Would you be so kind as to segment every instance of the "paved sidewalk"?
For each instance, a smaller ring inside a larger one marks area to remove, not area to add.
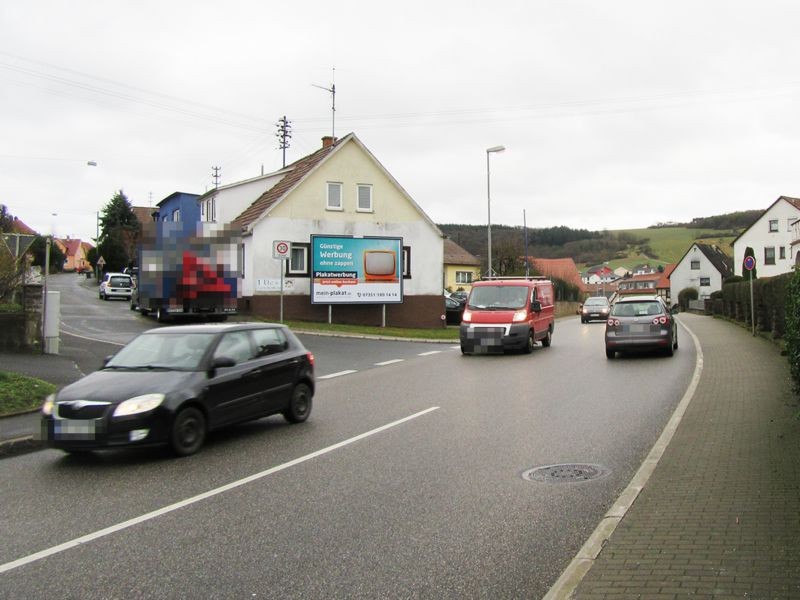
[[[749,598],[764,599],[800,598],[800,408],[791,394],[787,360],[770,341],[752,337],[747,330],[721,320],[683,313],[679,318],[699,337],[704,363],[698,386],[669,444],[641,493],[605,542],[595,561],[574,592],[560,596],[584,600],[605,599]],[[692,343],[685,334],[680,343]]]

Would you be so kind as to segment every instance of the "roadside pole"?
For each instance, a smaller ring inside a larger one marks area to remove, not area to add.
[[[756,265],[755,257],[751,256],[746,256],[743,262],[743,266],[748,272],[750,283],[750,296],[751,318],[751,325],[752,335],[756,336],[754,303],[753,280],[753,276],[752,272]]]
[[[286,260],[290,258],[291,254],[291,243],[287,241],[275,240],[273,243],[273,258],[280,261],[280,295],[279,322],[283,323],[284,317],[284,272],[286,264]]]

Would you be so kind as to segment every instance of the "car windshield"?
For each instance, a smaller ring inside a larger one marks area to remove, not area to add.
[[[528,293],[528,288],[521,286],[481,286],[473,288],[469,302],[469,307],[475,309],[494,309],[498,310],[507,309],[518,309],[526,306]]]
[[[197,370],[204,355],[217,335],[213,333],[153,333],[140,335],[123,348],[107,363],[105,368],[118,369],[157,369],[180,370]]]
[[[608,306],[608,299],[601,297],[593,297],[587,299],[584,304],[588,306],[596,305],[603,306]]]
[[[632,301],[630,302],[617,302],[612,309],[611,314],[617,317],[636,317],[658,315],[664,313],[658,301]]]

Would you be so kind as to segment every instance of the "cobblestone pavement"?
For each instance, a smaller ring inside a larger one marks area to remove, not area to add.
[[[747,598],[765,599],[800,598],[800,408],[792,394],[787,360],[770,341],[752,337],[746,329],[718,319],[684,314],[680,318],[699,338],[705,363],[695,394],[652,476],[610,537],[571,597],[582,600],[608,599]]]

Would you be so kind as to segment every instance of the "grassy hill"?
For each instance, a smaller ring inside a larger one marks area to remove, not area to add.
[[[654,266],[678,262],[693,243],[697,242],[716,245],[731,257],[733,253],[731,243],[740,232],[739,230],[716,230],[681,227],[664,227],[662,228],[651,228],[610,231],[611,234],[626,234],[636,238],[649,240],[646,245],[629,246],[627,256],[609,261],[611,268],[622,266],[629,269],[641,263],[649,263]]]

